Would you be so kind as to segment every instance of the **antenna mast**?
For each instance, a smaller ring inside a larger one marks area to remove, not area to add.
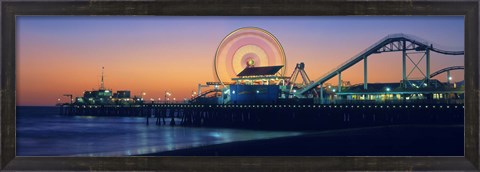
[[[104,68],[102,65],[102,70],[101,83],[100,90],[104,90],[105,89],[104,86]]]

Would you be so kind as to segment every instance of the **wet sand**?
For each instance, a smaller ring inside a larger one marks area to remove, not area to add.
[[[321,131],[299,136],[286,137],[269,139],[244,141],[213,145],[177,150],[148,154],[143,156],[464,156],[464,125],[397,125],[395,126],[387,126],[337,130],[329,131]]]

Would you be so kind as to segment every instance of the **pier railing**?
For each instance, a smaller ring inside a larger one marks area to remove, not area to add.
[[[439,105],[442,104],[446,104],[459,105],[464,104],[464,99],[434,99],[428,100],[420,99],[400,100],[348,100],[342,100],[344,99],[336,100],[322,100],[318,98],[319,99],[314,99],[314,103],[317,104],[369,104],[386,104],[384,105],[391,104],[402,104],[406,105],[425,104],[433,105],[437,104]]]
[[[295,105],[289,104],[260,104],[238,105],[224,105],[204,104],[200,105],[190,104],[143,104],[145,105],[123,106],[108,105],[96,106],[75,106],[67,105],[61,106],[61,111],[62,115],[116,116],[128,116],[145,117],[147,124],[179,126],[206,127],[244,128],[259,129],[292,130],[318,130],[340,128],[403,124],[463,124],[464,107],[463,104],[425,104],[415,105],[393,104],[333,104],[325,105],[307,104],[299,104]],[[155,123],[151,122],[153,119]]]

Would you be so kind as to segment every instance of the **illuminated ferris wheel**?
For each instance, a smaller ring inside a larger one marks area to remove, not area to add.
[[[230,82],[239,73],[247,67],[275,66],[286,65],[286,59],[284,51],[278,40],[269,32],[260,28],[252,27],[244,27],[236,30],[227,35],[222,41],[216,51],[214,62],[214,70],[216,79],[221,82]],[[280,76],[284,76],[285,73],[285,66],[278,72]]]

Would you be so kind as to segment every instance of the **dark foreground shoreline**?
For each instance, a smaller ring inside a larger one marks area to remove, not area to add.
[[[142,156],[464,156],[464,125],[395,125],[393,126],[386,126],[338,130],[318,132],[311,134],[304,135],[261,140],[243,141],[205,146],[200,147],[177,150],[141,155]]]

